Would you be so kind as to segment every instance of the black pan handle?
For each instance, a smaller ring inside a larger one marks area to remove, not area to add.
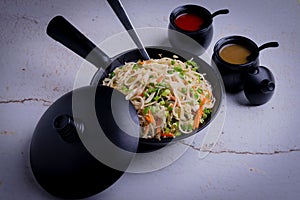
[[[86,37],[75,27],[62,16],[55,16],[49,23],[46,31],[49,36],[74,52],[91,63],[98,68],[104,68],[108,66],[111,62],[111,58],[108,56],[94,44]]]

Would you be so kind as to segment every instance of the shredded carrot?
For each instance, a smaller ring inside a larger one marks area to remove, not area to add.
[[[157,134],[161,133],[161,128],[159,127],[157,127],[156,132]]]
[[[162,121],[159,117],[157,121],[157,126],[156,133],[159,133],[157,134],[161,133],[161,126],[160,128]]]
[[[145,117],[146,121],[150,123],[151,123],[151,117],[147,114]]]
[[[155,121],[155,120],[149,108],[148,114],[145,116],[146,121],[150,123],[154,123]]]
[[[164,76],[165,75],[161,75],[159,78],[158,76],[157,83],[159,83],[163,80]]]
[[[153,116],[149,108],[148,113],[149,118],[150,116],[150,123],[154,123],[155,121]]]
[[[176,101],[176,97],[170,94],[170,100]]]
[[[175,135],[172,133],[161,133],[162,138],[163,137],[166,137],[171,138],[169,137],[175,138]]]
[[[206,98],[204,98],[201,102],[201,103],[198,110],[197,111],[196,115],[194,119],[193,129],[197,129],[199,126],[201,118],[203,114],[203,105],[205,104],[206,100]]]
[[[200,121],[202,114],[202,108],[200,109],[199,107],[199,110],[197,112],[194,120],[193,129],[197,129],[199,127]]]
[[[143,65],[144,63],[144,61],[139,61],[138,64]]]

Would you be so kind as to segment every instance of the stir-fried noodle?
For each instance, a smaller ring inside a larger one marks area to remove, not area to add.
[[[204,75],[197,72],[198,66],[194,61],[190,60],[183,62],[179,60],[168,58],[163,58],[159,59],[154,59],[143,61],[125,63],[125,65],[117,68],[103,81],[103,85],[109,86],[118,90],[125,94],[127,99],[131,101],[137,110],[141,126],[141,137],[146,138],[155,138],[159,139],[167,137],[173,138],[182,134],[189,134],[199,127],[209,116],[214,105],[215,100],[213,96],[211,86],[205,78]]]

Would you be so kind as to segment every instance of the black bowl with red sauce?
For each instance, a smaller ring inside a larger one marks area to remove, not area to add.
[[[172,46],[176,48],[183,49],[188,51],[192,51],[197,54],[202,54],[207,49],[210,44],[212,40],[213,34],[213,27],[212,23],[215,16],[221,14],[226,14],[229,12],[228,9],[219,10],[212,14],[206,8],[196,5],[188,4],[190,5],[183,5],[176,8],[171,12],[169,19],[169,23],[168,27],[169,29],[168,34],[169,40]]]

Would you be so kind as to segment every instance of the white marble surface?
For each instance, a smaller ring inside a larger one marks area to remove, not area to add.
[[[262,106],[252,107],[242,105],[245,100],[243,94],[227,95],[227,113],[222,134],[216,146],[208,156],[199,160],[199,151],[201,136],[197,136],[193,145],[172,165],[154,172],[137,174],[127,173],[111,187],[89,199],[243,199],[300,199],[300,121],[298,117],[300,90],[299,68],[300,58],[300,3],[295,0],[282,1],[276,0],[249,1],[223,0],[189,1],[179,0],[153,1],[123,0],[123,4],[136,27],[167,27],[169,14],[176,6],[188,3],[202,4],[212,12],[222,8],[228,8],[231,14],[216,17],[214,21],[215,32],[208,54],[211,55],[213,44],[222,37],[229,35],[244,35],[251,38],[259,45],[269,41],[278,41],[281,47],[262,51],[260,59],[261,64],[270,68],[274,73],[276,80],[276,92],[271,101]],[[16,0],[1,0],[0,5],[0,162],[0,199],[56,199],[40,188],[31,176],[28,163],[28,149],[34,129],[40,117],[53,102],[68,91],[72,90],[76,74],[83,60],[48,37],[45,32],[47,24],[52,17],[59,14],[65,16],[97,44],[109,37],[124,30],[106,2],[102,0],[79,1],[35,0],[22,1]]]

